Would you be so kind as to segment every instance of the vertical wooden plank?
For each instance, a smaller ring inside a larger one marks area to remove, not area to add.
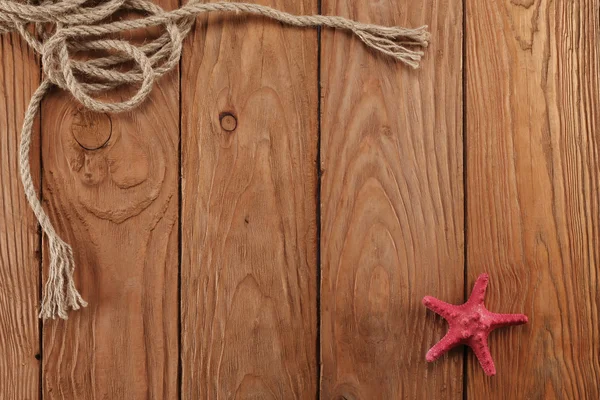
[[[492,334],[490,342],[498,373],[493,379],[486,378],[471,355],[468,367],[468,396],[473,399],[490,398],[600,399],[600,336],[599,332],[600,212],[600,142],[598,138],[600,107],[599,0],[557,1],[540,0],[524,1],[495,0],[490,2],[467,0],[467,119],[468,273],[471,282],[484,269],[492,275],[487,300],[488,308],[501,312],[525,312],[529,317],[529,325]]]
[[[459,349],[435,364],[426,364],[425,353],[445,332],[445,323],[421,306],[423,295],[432,294],[459,304],[463,299],[463,238],[462,115],[461,67],[462,2],[457,0],[410,2],[360,2],[324,0],[322,13],[347,16],[362,21],[383,24],[409,26],[429,25],[433,36],[421,69],[416,71],[366,50],[360,41],[342,32],[325,31],[322,46],[322,224],[321,245],[322,267],[321,327],[323,368],[321,394],[324,399],[342,399],[461,398],[463,355]]]
[[[39,301],[39,270],[41,263],[37,222],[27,203],[19,177],[19,144],[21,125],[29,99],[39,83],[40,71],[36,57],[16,33],[0,35],[0,399],[38,399],[39,393],[40,360],[39,322],[36,311]],[[40,170],[39,155],[39,133],[37,123],[31,155],[31,169],[34,180],[39,183]]]
[[[178,341],[178,214],[179,76],[176,70],[157,80],[149,99],[130,113],[112,115],[86,112],[67,92],[55,91],[45,99],[42,110],[44,197],[57,230],[74,248],[78,286],[89,307],[69,315],[69,321],[49,321],[44,324],[44,368],[43,381],[44,397],[48,399],[171,399],[177,397]],[[176,0],[159,1],[165,9],[178,7]],[[121,99],[124,92],[111,95],[113,100]],[[102,145],[107,137],[109,141],[97,150],[88,150]]]
[[[316,214],[317,94],[317,30],[292,28],[262,18],[224,14],[215,14],[197,20],[196,27],[186,42],[182,65],[182,399],[258,398],[263,399],[311,399],[317,394],[316,323]],[[317,13],[316,1],[277,0],[260,2],[293,13]]]

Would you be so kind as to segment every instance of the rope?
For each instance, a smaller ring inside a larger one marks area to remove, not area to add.
[[[93,3],[87,0],[47,0],[39,5],[18,3],[12,0],[0,0],[0,33],[18,32],[41,57],[45,77],[31,99],[24,118],[20,147],[20,174],[27,199],[43,231],[49,239],[50,259],[50,273],[44,288],[40,314],[43,319],[59,317],[67,320],[68,309],[76,310],[87,305],[76,289],[73,278],[74,262],[72,248],[58,236],[36,194],[30,173],[29,156],[33,122],[45,94],[54,85],[70,92],[81,104],[92,111],[115,113],[132,110],[145,100],[151,92],[154,81],[175,67],[180,59],[183,41],[199,14],[214,12],[232,12],[258,15],[273,19],[287,25],[302,27],[316,27],[320,26],[350,31],[369,47],[416,69],[424,53],[417,48],[427,46],[429,38],[426,26],[414,29],[381,26],[361,23],[337,16],[297,16],[261,5],[242,3],[201,3],[197,0],[191,0],[179,9],[167,12],[149,0],[109,0]],[[163,26],[164,33],[150,41],[138,46],[117,36],[127,31],[153,26]],[[122,102],[104,102],[97,99],[101,94],[119,87],[137,85],[137,92]],[[139,19],[112,21],[109,17],[122,10],[144,14]],[[76,57],[78,53],[92,51],[111,55],[81,60]],[[134,65],[123,73],[122,65]],[[31,33],[27,26],[35,27],[35,33]]]

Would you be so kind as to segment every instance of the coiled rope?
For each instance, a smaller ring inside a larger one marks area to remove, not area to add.
[[[414,29],[381,26],[361,23],[337,16],[297,16],[260,5],[243,3],[201,3],[197,0],[192,0],[179,9],[167,11],[148,0],[109,0],[93,3],[87,0],[46,1],[40,4],[25,4],[10,0],[0,0],[0,33],[18,32],[36,52],[41,55],[44,79],[33,95],[25,114],[20,143],[20,173],[27,200],[49,241],[50,261],[49,277],[44,287],[40,315],[43,319],[59,317],[67,320],[68,309],[76,310],[87,305],[74,285],[74,261],[72,248],[59,237],[37,197],[30,173],[29,156],[33,123],[43,97],[53,85],[68,91],[83,105],[92,111],[115,113],[132,110],[147,98],[155,80],[176,66],[180,58],[183,41],[199,14],[211,12],[233,12],[260,15],[289,25],[301,27],[327,27],[349,31],[358,37],[368,46],[416,69],[423,53],[418,47],[427,47],[429,36],[425,26]],[[165,31],[160,36],[140,45],[113,36],[127,31],[160,25]],[[104,102],[97,99],[98,95],[125,85],[139,86],[136,93],[123,102]],[[123,10],[144,14],[138,19],[110,21],[110,17]],[[77,53],[99,51],[110,54],[81,60]],[[34,33],[30,32],[28,26],[35,26]],[[131,66],[123,72],[123,65]]]

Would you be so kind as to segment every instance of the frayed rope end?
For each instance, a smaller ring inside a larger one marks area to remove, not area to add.
[[[382,53],[392,57],[414,68],[418,68],[424,52],[420,50],[415,50],[412,48],[427,48],[430,40],[430,34],[427,30],[427,25],[413,29],[398,27],[382,27],[371,25],[360,25],[352,29],[352,30],[366,45]]]
[[[71,247],[57,236],[49,236],[50,261],[49,276],[44,288],[44,292],[39,317],[43,319],[54,319],[58,317],[65,320],[68,319],[67,313],[68,309],[77,310],[82,307],[86,307],[87,303],[82,298],[76,288],[73,277],[74,269],[74,260]]]

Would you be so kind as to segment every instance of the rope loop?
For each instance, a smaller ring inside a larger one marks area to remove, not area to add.
[[[132,110],[145,100],[151,91],[155,79],[173,68],[180,58],[183,39],[194,21],[191,17],[176,19],[170,18],[160,18],[151,22],[142,18],[138,20],[127,20],[102,23],[120,9],[159,17],[165,14],[163,9],[148,0],[112,0],[90,7],[83,7],[83,0],[72,0],[35,6],[15,3],[0,0],[0,11],[10,12],[10,23],[1,24],[8,19],[0,17],[0,30],[16,29],[41,54],[43,71],[50,82],[69,92],[88,109],[99,112],[122,112]],[[111,40],[108,36],[151,25],[161,25],[164,31],[161,36],[142,45],[137,45],[121,38]],[[123,85],[137,85],[139,89],[129,98],[120,102],[100,101],[97,96]],[[40,39],[29,33],[24,26],[28,23],[40,25],[54,21],[52,34],[43,33]],[[127,64],[130,68],[123,73],[118,67]],[[87,58],[82,61],[79,56],[83,51]],[[90,54],[104,54],[97,57],[90,57]]]

